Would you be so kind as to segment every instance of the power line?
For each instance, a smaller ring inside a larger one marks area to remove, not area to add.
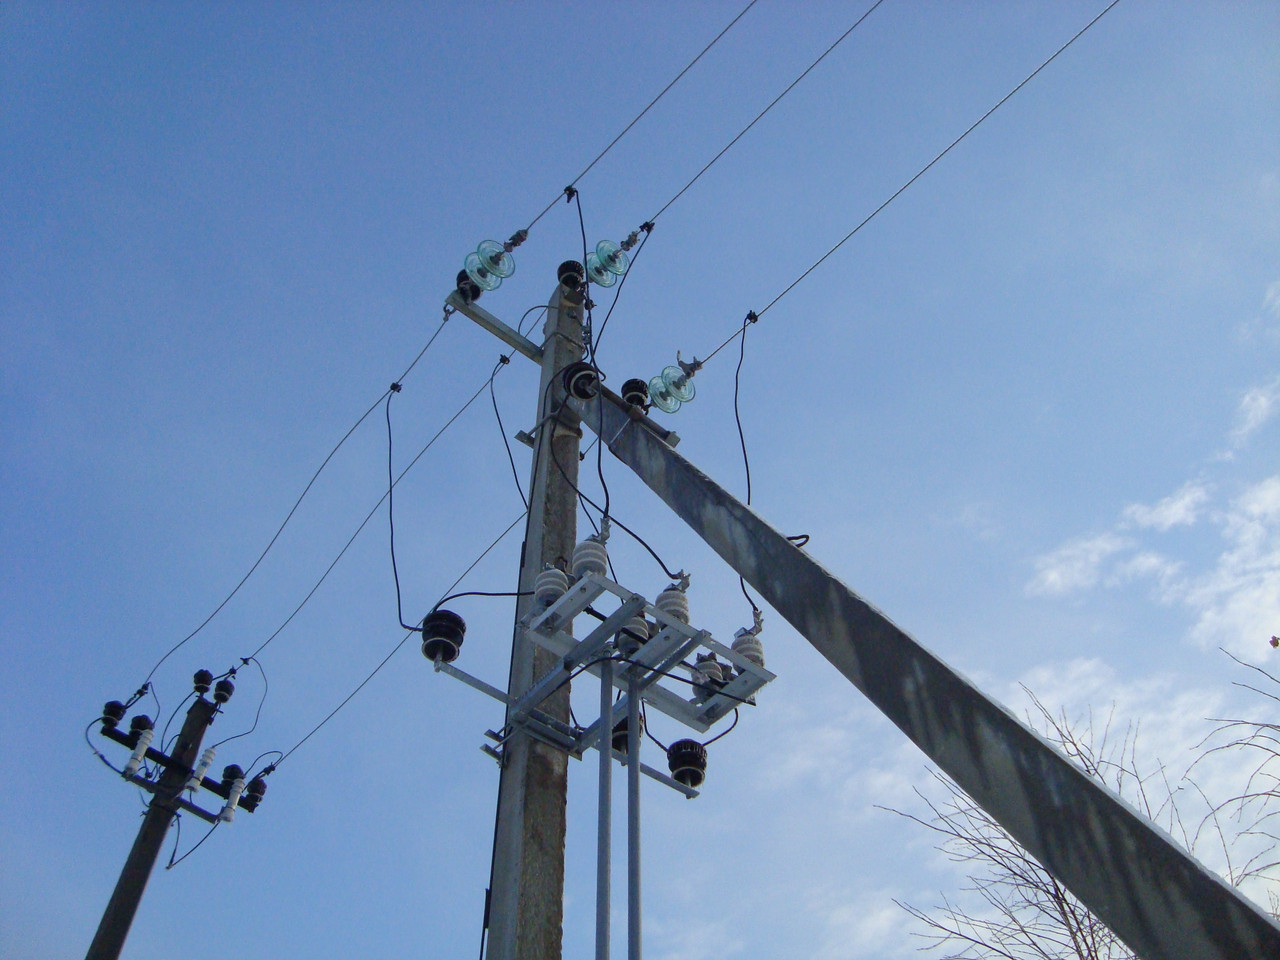
[[[1121,0],[1112,0],[1107,6],[957,137],[914,175],[877,207],[825,253],[754,315],[758,319],[807,277],[961,142],[990,116],[1010,99],[1110,11]],[[745,331],[746,323],[717,347],[703,360],[704,364]],[[754,314],[749,312],[748,319]]]
[[[260,654],[291,622],[316,592],[361,532],[387,499],[389,494],[384,493],[362,521],[323,573],[300,603],[277,628],[249,657],[254,657]],[[396,478],[391,487],[397,485],[425,454],[462,414],[470,407],[486,388],[501,367],[499,366],[448,421],[439,429]]]
[[[253,574],[273,547],[320,475],[346,441],[388,395],[390,391],[382,393],[348,430],[331,450],[311,477],[266,546],[245,574],[230,592],[198,626],[166,652],[156,663],[148,674],[143,684],[148,684],[161,665],[174,653],[201,632],[221,611],[239,591]],[[424,346],[397,381],[405,379],[423,357],[442,331],[449,318],[447,311],[440,324]]]
[[[708,162],[669,200],[649,219],[650,224],[655,221],[689,189],[762,118],[814,69],[862,23],[884,0],[877,1],[863,14],[776,97]]]
[[[289,756],[303,745],[343,708],[369,683],[416,632],[409,629],[405,635],[372,671],[331,711],[297,743],[282,754],[281,758],[268,766],[264,773],[277,769]],[[497,536],[444,592],[446,596],[512,531],[527,514],[527,510],[520,514]]]
[[[655,105],[755,4],[758,0],[750,0],[742,10],[652,99],[609,143],[570,183],[566,190],[573,188],[635,125]],[[528,231],[559,202],[565,191],[561,191],[530,223],[526,229]]]

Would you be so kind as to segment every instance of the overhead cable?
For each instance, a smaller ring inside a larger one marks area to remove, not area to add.
[[[525,229],[529,230],[558,203],[568,189],[573,188],[648,112],[758,1],[751,0],[678,74],[642,109],[576,177],[571,181],[566,189],[556,196],[530,223]]]
[[[308,593],[283,622],[253,652],[250,657],[257,656],[281,633],[303,608],[317,591],[354,541],[388,498],[389,492],[383,494],[359,525]],[[454,413],[421,449],[389,486],[393,489],[461,415],[471,406],[501,369],[500,365],[477,389],[458,411]]]
[[[144,685],[148,683],[162,664],[174,653],[201,632],[221,611],[239,591],[253,574],[275,544],[302,502],[320,475],[347,440],[389,394],[389,390],[378,397],[348,430],[331,450],[316,470],[259,556],[232,590],[198,626],[166,652],[156,663],[148,674]],[[404,380],[419,362],[442,331],[449,318],[447,311],[440,324],[424,346],[396,382]]]
[[[343,708],[370,682],[416,632],[410,629],[405,635],[366,677],[347,696],[298,742],[282,754],[281,758],[270,765],[264,773],[273,771],[293,753],[303,745]],[[523,511],[491,542],[444,592],[444,597],[448,595],[527,515],[527,511]]]
[[[670,199],[649,219],[648,223],[653,223],[691,187],[760,120],[851,34],[873,12],[885,1],[877,0],[874,4],[864,13],[799,75],[761,111],[709,161]]]
[[[1107,6],[957,137],[819,258],[759,311],[748,313],[748,320],[762,316],[831,256],[953,149],[989,117],[1009,100],[1121,1],[1112,0]],[[702,360],[704,364],[746,331],[745,323]]]

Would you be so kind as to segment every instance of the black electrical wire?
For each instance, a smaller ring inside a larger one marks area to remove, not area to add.
[[[744,8],[674,77],[623,129],[570,183],[568,189],[573,188],[638,122],[755,4],[758,0],[750,0]],[[550,202],[531,222],[525,230],[530,230],[559,200],[563,193]]]
[[[753,315],[749,313],[743,321],[743,328],[740,340],[740,355],[734,377],[734,414],[743,457],[746,482],[746,504],[750,507],[752,500],[752,489],[750,465],[739,406],[740,384],[740,376],[745,356],[745,337],[747,324],[754,322]],[[755,615],[760,615],[760,608],[747,590],[744,578],[739,574],[740,589]]]
[[[644,235],[631,258],[627,272],[621,277],[615,291],[613,300],[598,330],[594,333],[593,350],[598,349],[599,341],[616,306],[622,289],[652,231],[652,223],[647,223],[642,227]]]
[[[388,454],[387,461],[388,489],[387,493],[390,553],[396,595],[398,619],[402,628],[409,630],[416,630],[416,628],[403,622],[401,591],[395,553],[394,518],[394,502],[393,495],[394,485],[392,431],[390,415],[390,404],[392,396],[401,391],[401,386],[398,382],[392,384],[386,396],[386,417]],[[489,381],[490,389],[492,386],[492,376]]]
[[[595,375],[597,384],[601,382],[602,378],[596,358],[596,347],[592,311],[593,305],[589,293],[586,298],[587,326],[586,344],[590,363]],[[609,519],[611,502],[609,489],[603,473],[603,448],[597,448],[597,472],[603,493],[604,505],[602,512],[602,526]],[[583,263],[585,268],[588,256],[585,223],[581,203],[580,192],[575,190],[574,197],[576,204],[583,246]],[[597,435],[603,432],[603,407],[599,407],[599,421],[597,429]],[[622,284],[625,280],[625,274],[618,285],[620,294]],[[616,305],[617,294],[613,300]]]
[[[179,704],[170,715],[163,728],[160,737],[160,743],[165,753],[169,753],[169,745],[166,741],[167,735],[167,731],[177,714],[187,702],[189,700],[196,695],[193,689]],[[174,734],[176,739],[178,734]]]
[[[1108,5],[981,116],[860,222],[833,246],[770,301],[758,312],[757,317],[762,316],[823,263],[961,142],[989,117],[1009,100],[1119,3],[1121,0],[1112,0]],[[745,326],[736,331],[703,360],[704,364],[737,337],[743,334]]]
[[[251,727],[242,733],[230,736],[212,745],[215,749],[230,741],[250,735],[256,730],[269,689],[269,684],[263,668],[259,660],[252,656],[244,659],[242,665],[252,662],[259,670],[263,683],[263,688]]]
[[[650,222],[654,222],[689,189],[762,118],[814,69],[862,23],[884,0],[877,1],[864,13],[816,59],[709,161],[669,200],[650,218]]]
[[[303,745],[325,725],[359,693],[381,670],[416,632],[409,629],[405,635],[366,677],[347,696],[298,742],[282,754],[281,758],[270,766],[271,771],[277,769],[289,756]],[[446,591],[446,594],[459,584],[517,525],[527,515],[527,511],[517,516],[476,558]]]
[[[232,590],[198,626],[163,655],[152,668],[146,678],[147,684],[162,664],[174,653],[203,630],[220,612],[240,590],[265,558],[324,469],[358,427],[366,420],[387,395],[383,393],[358,419],[331,450],[309,480],[284,519],[254,563]],[[447,310],[444,318],[427,342],[403,373],[397,382],[402,381],[411,372],[440,334],[448,320],[449,314]]]
[[[517,332],[524,335],[523,327],[525,319],[531,314],[538,310],[545,311],[549,309],[549,304],[541,304],[530,308],[523,314],[517,324]],[[530,331],[532,333],[532,326]]]
[[[647,736],[666,754],[669,749],[668,745],[662,743],[649,729],[647,721],[647,711],[643,702],[640,707],[641,719],[641,726],[644,733]]]
[[[354,541],[377,512],[388,496],[384,494],[369,512],[304,598],[282,623],[252,652],[251,657],[259,655],[289,624],[317,591]],[[399,474],[392,485],[397,485],[454,422],[468,409],[487,387],[490,380],[487,379],[464,404],[436,433]],[[490,378],[496,375],[496,371]]]
[[[489,390],[492,406],[517,489],[522,502],[527,510],[529,506],[528,500],[524,493],[523,489],[515,463],[511,447],[507,437],[496,399],[493,381],[489,382]]]
[[[709,746],[729,733],[736,727],[739,719],[739,711],[737,707],[733,711],[733,720],[729,727],[720,733],[708,740],[702,743],[703,747]]]
[[[609,520],[612,525],[617,526],[639,543],[653,558],[659,565],[666,576],[674,580],[679,580],[679,573],[673,573],[658,554],[644,539],[615,517],[611,516]],[[551,452],[553,461],[566,481],[577,494],[581,500],[593,507],[604,516],[604,510],[577,487],[569,477],[552,448]]]
[[[114,766],[107,757],[96,748],[89,736],[89,730],[95,725],[101,723],[101,716],[87,725],[84,731],[84,737],[91,751],[107,766],[116,773],[123,776],[123,770]]]
[[[172,869],[196,851],[212,834],[218,827],[222,821],[220,819],[215,821],[207,833],[190,849],[184,854],[175,860],[172,854],[169,862],[166,867],[166,871]],[[176,843],[175,845],[174,853],[176,853]]]
[[[276,754],[283,758],[283,752],[278,750],[269,750],[257,756],[247,768],[249,772],[246,776],[247,780],[251,781],[255,776],[254,769],[259,761],[272,754]],[[275,763],[270,763],[262,772],[263,775],[274,770]]]

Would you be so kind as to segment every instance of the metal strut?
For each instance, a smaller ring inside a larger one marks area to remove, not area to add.
[[[1006,710],[907,634],[659,438],[610,397],[572,402],[589,428],[736,571],[911,740],[1131,948],[1148,960],[1234,960],[1245,957],[1280,957],[1280,928],[1264,912],[1175,844],[1162,831],[1077,768]]]

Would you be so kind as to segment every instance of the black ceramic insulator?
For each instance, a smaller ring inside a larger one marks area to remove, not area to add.
[[[457,658],[465,637],[465,622],[462,617],[448,610],[434,610],[424,618],[422,626],[422,651],[425,658],[434,661],[451,662]]]
[[[244,771],[238,764],[230,764],[224,768],[222,775],[222,783],[228,786],[236,780],[244,778]]]
[[[134,733],[140,733],[141,731],[154,729],[154,725],[151,719],[142,713],[133,717],[130,724],[130,730]]]
[[[575,290],[581,287],[585,274],[582,264],[573,260],[562,262],[557,270],[557,278],[562,285],[571,290]]]
[[[216,703],[221,704],[226,703],[230,698],[234,692],[235,687],[231,680],[227,678],[223,678],[217,682],[214,688],[214,699]]]
[[[584,361],[577,361],[566,368],[563,374],[563,384],[567,393],[576,398],[585,401],[595,397],[598,391],[598,376],[596,370],[588,363]]]
[[[104,729],[114,729],[126,714],[127,710],[125,706],[122,702],[113,700],[105,704],[103,708],[101,719]]]
[[[649,396],[647,382],[641,379],[628,379],[622,386],[621,396],[624,402],[636,407],[645,408],[648,402]]]
[[[482,291],[479,285],[472,280],[464,269],[457,274],[456,285],[457,290],[463,299],[468,302],[472,302],[480,298]]]
[[[202,695],[208,692],[213,682],[213,676],[211,672],[206,669],[200,669],[194,675],[193,680],[193,684],[195,692]]]
[[[668,764],[672,777],[683,785],[693,788],[700,786],[704,779],[707,763],[707,752],[704,746],[696,740],[683,739],[672,743],[667,752]]]
[[[611,736],[611,744],[614,751],[620,752],[625,754],[628,750],[628,721],[624,718],[614,726]]]

